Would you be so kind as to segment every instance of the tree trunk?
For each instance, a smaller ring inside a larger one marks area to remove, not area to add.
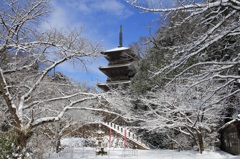
[[[61,141],[60,143],[61,137],[58,136],[56,139],[56,153],[59,153],[60,151]]]
[[[201,133],[197,132],[198,139],[199,151],[201,153],[201,155],[204,150],[204,145],[203,138]]]
[[[28,133],[18,130],[16,130],[15,144],[13,148],[13,152],[17,155],[13,156],[14,159],[16,158],[20,158],[23,159],[27,156],[25,156],[27,151],[26,150],[27,145],[27,141],[31,135],[31,133],[30,132],[26,132]]]
[[[60,147],[61,149],[61,145],[62,131],[61,132],[62,128],[63,130],[62,125],[61,123],[54,123],[56,124],[55,127],[56,125],[55,139],[55,145],[56,153],[58,153],[61,151]]]

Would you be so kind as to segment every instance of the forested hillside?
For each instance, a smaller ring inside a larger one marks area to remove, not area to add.
[[[239,113],[239,79],[239,53],[240,49],[239,40],[239,1],[201,1],[197,2],[179,1],[176,4],[162,5],[161,1],[157,1],[129,0],[129,4],[144,11],[153,12],[166,13],[166,19],[165,24],[157,31],[156,36],[150,37],[144,42],[148,45],[147,52],[139,63],[139,70],[133,82],[131,89],[134,97],[137,102],[136,107],[145,120],[142,126],[147,130],[166,135],[161,139],[164,144],[167,135],[173,143],[183,149],[197,146],[201,153],[208,146],[218,145],[217,129],[227,121],[237,117],[233,115]],[[133,50],[137,50],[135,45],[133,45]]]

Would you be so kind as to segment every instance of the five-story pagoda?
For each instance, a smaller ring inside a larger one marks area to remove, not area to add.
[[[105,91],[107,91],[111,89],[112,88],[116,88],[120,86],[126,86],[130,84],[131,80],[131,78],[135,75],[136,71],[134,65],[135,61],[137,58],[135,54],[131,51],[129,47],[123,47],[122,42],[122,26],[120,26],[119,39],[119,46],[116,48],[101,52],[108,61],[108,66],[100,66],[99,69],[108,77],[106,83],[97,83],[98,87]]]

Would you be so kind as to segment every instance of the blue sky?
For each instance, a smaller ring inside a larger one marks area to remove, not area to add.
[[[153,35],[158,25],[157,19],[159,16],[158,14],[148,13],[143,13],[142,11],[132,7],[123,0],[53,0],[51,4],[53,8],[53,11],[50,15],[47,20],[49,24],[43,24],[42,27],[55,27],[59,29],[70,28],[78,28],[82,27],[85,29],[83,31],[84,35],[94,42],[101,42],[101,47],[102,45],[104,51],[110,49],[117,47],[119,42],[119,26],[122,25],[123,27],[123,45],[127,46],[134,42],[136,42],[140,37],[149,35],[149,26],[153,26],[152,31]],[[89,61],[87,71],[85,71],[81,68],[77,67],[73,68],[73,66],[69,63],[65,63],[56,68],[72,79],[79,82],[86,82],[92,86],[99,82],[105,82],[106,76],[101,72],[98,69],[99,66],[107,66],[107,61],[103,58],[99,58],[93,61]]]

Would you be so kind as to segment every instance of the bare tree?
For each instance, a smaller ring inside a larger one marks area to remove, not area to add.
[[[50,11],[49,4],[49,0],[28,0],[24,1],[18,0],[12,0],[8,1],[1,1],[0,10],[0,55],[1,59],[0,64],[0,91],[8,110],[5,114],[8,114],[8,124],[12,126],[16,135],[15,146],[15,152],[14,156],[24,158],[25,149],[29,140],[37,127],[43,124],[60,120],[66,111],[78,106],[84,109],[88,109],[88,105],[77,105],[90,100],[89,107],[94,105],[93,103],[99,98],[98,94],[82,92],[80,88],[73,83],[66,81],[57,82],[50,74],[56,67],[64,62],[69,61],[85,65],[85,57],[94,57],[96,52],[99,52],[100,48],[98,44],[93,44],[81,34],[82,30],[74,30],[60,31],[53,29],[42,32],[38,27],[44,18]]]

